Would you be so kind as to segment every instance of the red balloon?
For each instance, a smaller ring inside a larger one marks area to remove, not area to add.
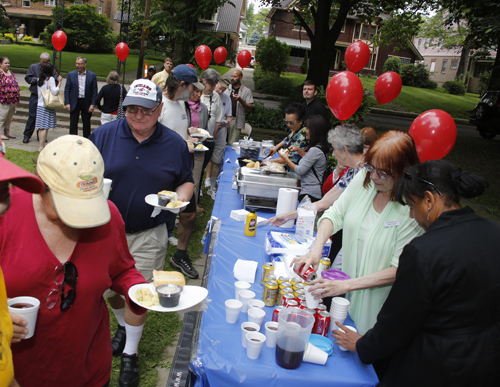
[[[389,103],[393,100],[400,94],[402,87],[402,79],[396,72],[389,71],[382,74],[377,80],[375,86],[375,94],[377,101],[381,104]]]
[[[195,66],[189,63],[187,65],[191,67],[196,70]]]
[[[214,52],[214,59],[217,64],[223,63],[226,60],[227,56],[227,51],[225,47],[219,46],[221,47],[216,48]]]
[[[115,48],[115,52],[119,60],[123,62],[124,61],[126,60],[129,54],[129,48],[127,44],[123,42],[119,43],[118,43]]]
[[[195,58],[197,62],[201,69],[206,70],[208,67],[211,61],[212,57],[212,53],[209,47],[205,45],[199,45],[195,52]]]
[[[359,108],[362,102],[364,94],[363,86],[361,80],[354,73],[347,71],[336,74],[330,81],[326,90],[326,96],[329,107],[338,120],[344,121],[351,117]]]
[[[239,65],[242,69],[246,67],[250,64],[251,60],[251,53],[247,50],[243,50],[241,51],[240,51],[237,57],[237,61]]]
[[[64,31],[60,30],[54,32],[51,39],[52,43],[54,47],[57,51],[62,51],[64,48],[67,42],[67,36]]]
[[[370,50],[367,44],[361,41],[357,41],[351,44],[350,44],[345,54],[345,60],[348,70],[355,73],[363,69],[368,63],[370,59]]]
[[[409,133],[415,142],[420,162],[436,159],[440,159],[446,156],[454,146],[457,135],[456,125],[452,117],[447,113],[441,110],[435,109],[424,112],[415,119],[410,128]]]

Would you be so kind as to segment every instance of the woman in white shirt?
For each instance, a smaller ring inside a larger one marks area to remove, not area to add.
[[[43,67],[37,83],[38,97],[36,120],[35,126],[39,140],[40,145],[37,151],[41,151],[44,147],[46,142],[49,129],[57,129],[56,110],[46,108],[44,102],[42,95],[42,90],[50,89],[53,95],[58,95],[62,78],[59,74],[57,78],[57,85],[53,76],[54,72],[53,64],[47,62]]]

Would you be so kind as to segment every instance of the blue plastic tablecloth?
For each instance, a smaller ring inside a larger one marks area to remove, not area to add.
[[[225,300],[235,298],[233,266],[238,259],[258,261],[258,266],[255,283],[250,286],[259,299],[263,288],[260,282],[263,263],[269,261],[264,249],[266,231],[282,229],[268,226],[259,227],[255,237],[245,237],[244,232],[244,222],[239,222],[230,218],[230,214],[233,209],[243,209],[241,195],[231,188],[234,172],[238,166],[236,160],[238,156],[231,148],[227,146],[224,161],[229,158],[230,163],[224,162],[223,171],[221,175],[212,215],[222,220],[217,243],[214,249],[207,288],[211,302],[207,311],[203,313],[197,350],[197,357],[191,362],[191,369],[196,376],[195,385],[199,387],[233,386],[237,384],[243,386],[274,386],[301,387],[305,385],[324,386],[377,386],[378,380],[373,367],[362,364],[355,353],[341,351],[337,344],[333,343],[334,349],[325,366],[303,363],[297,370],[287,370],[275,365],[275,349],[264,346],[258,360],[251,360],[246,355],[246,349],[242,347],[240,325],[247,320],[247,313],[240,313],[238,320],[235,324],[230,324],[225,321]],[[262,325],[271,320],[274,307],[265,307],[266,316]],[[262,211],[257,215],[267,218],[273,217],[275,213]],[[345,324],[353,325],[349,317]]]

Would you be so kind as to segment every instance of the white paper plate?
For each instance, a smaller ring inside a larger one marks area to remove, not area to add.
[[[196,147],[194,148],[190,148],[196,152],[204,152],[208,150],[208,148],[207,147],[203,145],[203,149],[197,149]]]
[[[144,287],[149,288],[152,292],[156,291],[153,283],[144,284],[144,283],[135,285],[129,288],[129,297],[138,305],[144,308],[155,311],[160,312],[170,312],[181,311],[192,307],[204,300],[208,294],[208,289],[198,286],[185,285],[181,293],[179,302],[178,306],[171,308],[165,308],[160,305],[156,305],[151,307],[144,306],[138,302],[135,296],[136,291]]]
[[[164,206],[159,206],[158,203],[158,195],[156,194],[150,194],[145,197],[145,199],[146,203],[162,210],[169,211],[173,213],[177,213],[182,209],[186,207],[190,202],[181,202],[184,204],[180,207],[170,208],[168,208]]]
[[[199,131],[199,133],[189,133],[190,136],[198,138],[203,137],[208,138],[206,137],[211,137],[210,133],[207,131],[203,129],[198,129]]]

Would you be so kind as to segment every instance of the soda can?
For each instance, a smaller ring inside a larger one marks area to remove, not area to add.
[[[303,301],[307,300],[306,299],[305,295],[300,295],[297,297],[297,301],[300,303]]]
[[[283,283],[281,282],[286,282],[288,279],[288,277],[282,276],[280,276],[277,280],[278,284],[280,285]]]
[[[304,265],[303,265],[299,268],[298,269],[295,265],[293,268],[293,271],[301,278],[306,282],[308,283],[314,280],[317,276],[316,272],[311,265],[302,276],[300,273]]]
[[[270,272],[274,272],[275,266],[273,262],[268,262],[263,265],[261,280],[261,284],[264,285],[265,281],[265,277],[270,274],[273,274]]]
[[[272,275],[274,274],[270,274],[265,277],[265,282],[268,282],[266,281],[272,280],[276,281],[276,276]]]
[[[276,306],[273,312],[272,319],[272,321],[277,322],[278,322],[278,319],[280,311],[283,309],[283,306]]]
[[[300,309],[307,309],[308,307],[307,308],[307,304],[306,300],[301,300],[300,303]]]
[[[299,305],[297,301],[293,299],[289,299],[291,300],[287,300],[286,308],[287,306],[287,308],[292,307],[298,307]]]
[[[325,336],[325,338],[328,334],[331,318],[329,313],[325,311],[322,311],[316,316],[314,328],[312,333]]]
[[[315,310],[310,308],[307,308],[303,310],[313,316],[315,315]],[[314,329],[314,325],[313,323],[313,327]]]
[[[295,292],[298,289],[302,289],[304,288],[304,284],[301,282],[299,283],[295,283],[292,287]]]
[[[305,292],[304,289],[297,289],[294,293],[295,298],[298,300],[298,296],[302,295],[305,296]]]
[[[321,261],[320,259],[320,264],[318,270],[321,272],[329,269],[331,265],[331,261],[330,259],[326,257],[322,257]]]
[[[285,281],[281,283],[280,288],[292,288],[292,283],[288,281]]]
[[[293,293],[286,293],[282,296],[281,300],[280,305],[286,307],[288,303],[289,300],[293,300],[295,299]]]
[[[264,288],[263,296],[263,300],[266,306],[273,306],[275,305],[278,294],[278,285],[277,281],[271,280],[267,282],[266,281]]]
[[[319,313],[323,311],[327,311],[327,307],[323,304],[322,303],[318,304],[318,305],[316,309],[316,314],[319,315]]]
[[[293,277],[290,281],[292,284],[292,286],[298,283],[303,283],[303,280],[299,277],[295,276],[297,277]]]

